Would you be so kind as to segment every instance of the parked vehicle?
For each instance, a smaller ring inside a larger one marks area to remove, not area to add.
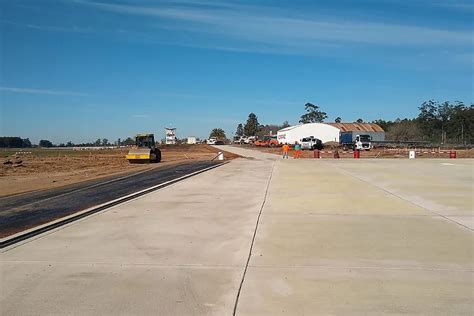
[[[233,140],[233,143],[236,144],[245,144],[247,140],[247,137],[245,136],[235,136]]]
[[[246,144],[251,144],[256,143],[254,142],[258,139],[257,138],[256,136],[249,136],[247,137],[243,136],[245,137],[244,142]]]
[[[216,137],[212,137],[207,140],[207,144],[212,145],[216,145],[217,139]]]
[[[372,138],[370,135],[366,134],[357,134],[354,132],[341,132],[340,135],[340,143],[343,147],[345,150],[349,148],[355,150],[368,150],[372,149]]]
[[[300,140],[301,148],[303,150],[322,150],[324,146],[321,140],[311,136],[312,137],[307,137]]]

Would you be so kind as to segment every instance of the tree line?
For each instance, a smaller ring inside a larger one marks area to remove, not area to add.
[[[435,100],[429,100],[424,102],[418,107],[419,113],[417,117],[413,118],[397,119],[393,121],[389,120],[379,119],[369,122],[377,124],[385,130],[387,140],[402,141],[416,141],[414,140],[427,141],[433,143],[470,144],[474,144],[474,104],[467,105],[460,101],[451,102],[451,101],[440,102]],[[280,125],[260,125],[256,113],[250,113],[245,124],[238,124],[235,134],[237,136],[258,136],[259,138],[269,134],[274,134],[281,129],[290,126],[287,120]],[[300,117],[299,123],[321,123],[325,121],[328,116],[326,112],[322,111],[320,107],[311,103],[306,103],[304,107],[305,111]],[[334,122],[339,123],[343,121],[341,117],[337,117]],[[364,119],[360,118],[353,123],[364,123]]]
[[[28,138],[23,139],[19,137],[0,137],[0,147],[3,148],[30,148],[33,146],[31,142]]]
[[[256,136],[262,139],[264,135],[274,134],[275,135],[278,130],[285,128],[290,126],[289,122],[285,121],[281,124],[268,124],[264,125],[259,123],[257,115],[254,113],[250,113],[245,124],[238,124],[237,129],[234,136]]]
[[[23,139],[20,137],[0,137],[0,148],[24,148],[41,147],[45,148],[60,147],[91,147],[112,146],[112,145],[119,146],[127,146],[134,145],[135,141],[133,138],[129,137],[123,140],[119,139],[111,144],[107,138],[98,138],[95,142],[73,143],[71,140],[66,143],[55,144],[49,140],[45,139],[40,140],[37,145],[32,143],[28,138]]]

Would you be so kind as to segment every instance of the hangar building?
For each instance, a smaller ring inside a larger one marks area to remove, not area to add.
[[[312,136],[319,139],[324,143],[331,142],[335,142],[339,143],[340,132],[356,132],[362,134],[367,134],[371,136],[373,140],[382,141],[385,139],[385,133],[383,129],[376,124],[370,123],[308,123],[288,127],[280,130],[277,132],[277,136],[279,143],[284,143],[293,144],[296,142],[300,142],[302,138],[310,137]]]

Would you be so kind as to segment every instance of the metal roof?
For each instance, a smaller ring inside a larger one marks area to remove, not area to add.
[[[355,131],[374,132],[384,132],[384,131],[379,125],[372,123],[325,123],[327,124],[335,127],[339,129],[343,132]]]
[[[150,133],[140,133],[142,134],[137,134],[136,137],[145,137],[154,136],[154,134]]]

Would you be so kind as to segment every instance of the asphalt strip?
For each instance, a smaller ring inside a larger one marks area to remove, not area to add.
[[[107,202],[75,213],[65,217],[35,227],[0,239],[0,249],[7,248],[7,247],[12,248],[19,246],[19,243],[23,244],[38,238],[52,232],[52,231],[61,227],[75,222],[81,219],[106,210],[111,207],[127,202],[168,186],[191,177],[223,165],[228,163],[228,161],[222,163],[218,163],[171,180],[147,188]]]

